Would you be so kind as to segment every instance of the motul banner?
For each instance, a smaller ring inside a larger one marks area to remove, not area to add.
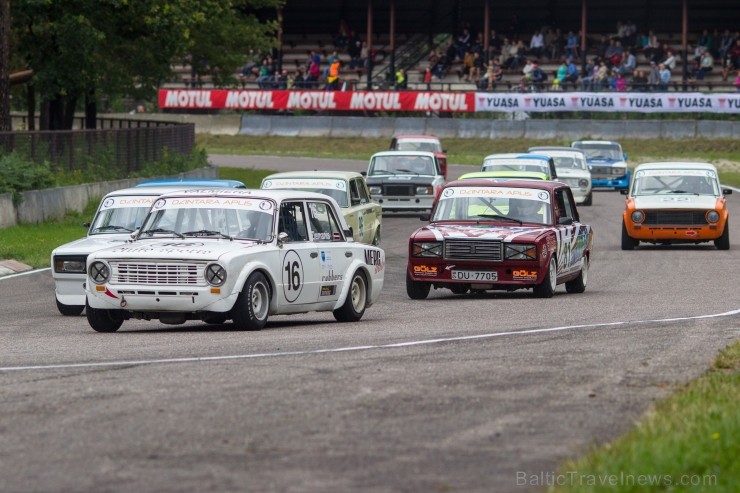
[[[638,93],[549,92],[537,93],[490,93],[386,91],[237,90],[159,90],[159,107],[165,109],[299,110],[426,112],[535,112],[574,111],[668,113],[693,112],[740,113],[740,94],[729,93],[719,94],[685,93]]]
[[[247,90],[159,90],[159,107],[165,109],[240,109],[244,110],[261,109],[288,110],[379,111],[417,111],[470,112],[474,111],[474,93],[452,92],[411,92],[359,91]]]

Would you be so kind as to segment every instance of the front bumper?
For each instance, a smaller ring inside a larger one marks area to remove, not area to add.
[[[432,195],[416,196],[393,196],[373,195],[373,199],[379,203],[384,211],[389,211],[393,210],[398,211],[431,211],[433,206],[434,198]]]
[[[717,240],[722,234],[727,224],[717,224],[702,226],[691,226],[649,225],[650,226],[634,224],[630,221],[625,221],[625,225],[628,235],[633,239],[646,242],[662,242],[666,241],[677,242],[703,242]]]
[[[597,176],[592,177],[592,188],[604,188],[625,189],[629,188],[631,172],[627,172],[627,174],[620,176],[610,177],[612,176],[606,177],[602,176],[596,177]]]
[[[511,260],[495,263],[484,263],[451,261],[440,259],[411,258],[407,265],[407,274],[409,278],[417,282],[426,282],[442,286],[446,284],[466,284],[484,286],[491,286],[483,289],[506,289],[510,287],[516,289],[530,287],[542,283],[547,273],[546,267],[536,260]],[[452,279],[452,270],[458,271],[479,272],[496,272],[496,280],[488,278],[478,279],[472,276],[466,279]]]
[[[224,313],[231,310],[238,296],[238,292],[225,292],[223,287],[218,293],[213,291],[218,289],[207,286],[152,286],[130,285],[114,285],[90,285],[87,292],[89,305],[93,308],[102,309],[115,309],[133,312],[152,313],[164,312],[171,313],[186,313],[206,311]]]
[[[55,294],[57,301],[65,305],[75,306],[84,306],[86,301],[85,285],[86,279],[86,274],[63,274],[53,273],[53,277],[55,284]]]

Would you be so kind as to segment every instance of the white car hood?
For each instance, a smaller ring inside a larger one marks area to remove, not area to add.
[[[582,169],[581,170],[575,169],[557,169],[558,178],[584,178],[591,179],[591,174],[589,171]]]
[[[85,237],[62,245],[53,250],[53,255],[85,255],[103,249],[108,248],[112,246],[119,245],[130,239],[130,233],[124,234],[105,234]]]
[[[151,259],[178,260],[182,259],[195,260],[218,260],[222,255],[240,250],[246,250],[258,244],[253,241],[204,238],[190,239],[169,238],[160,240],[139,240],[97,252],[94,257],[99,259],[116,260],[136,259],[145,261]]]
[[[703,195],[699,196],[691,194],[665,194],[661,195],[639,196],[634,197],[635,209],[714,209],[716,205],[717,196]]]

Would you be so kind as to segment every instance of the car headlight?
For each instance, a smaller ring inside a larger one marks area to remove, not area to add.
[[[215,286],[220,286],[224,284],[227,277],[227,273],[225,268],[219,264],[215,263],[212,263],[207,265],[204,271],[204,276],[206,280],[210,285]]]
[[[532,244],[517,244],[513,243],[511,244],[506,244],[505,249],[505,260],[536,260],[536,245]]]
[[[443,244],[440,242],[414,242],[412,245],[412,255],[416,257],[442,257]]]
[[[622,167],[612,167],[611,172],[614,175],[625,175],[626,173],[626,168]]]
[[[583,188],[587,188],[590,183],[590,181],[586,179],[579,179],[578,182],[579,187]]]
[[[716,211],[712,210],[707,213],[706,216],[707,221],[711,223],[716,223],[718,222],[720,218],[720,214]]]
[[[636,223],[640,223],[644,221],[645,217],[645,215],[642,211],[638,210],[632,212],[631,217],[632,221]]]
[[[380,186],[370,186],[369,189],[369,193],[372,195],[382,195],[382,187]]]
[[[104,284],[109,280],[111,276],[111,272],[109,266],[105,262],[99,261],[95,261],[90,265],[89,274],[90,279],[96,284]]]
[[[417,186],[415,189],[415,194],[418,195],[431,195],[433,190],[431,186]]]
[[[59,255],[61,256],[54,256],[54,271],[58,273],[79,273],[84,274],[86,271],[86,255],[68,256]]]

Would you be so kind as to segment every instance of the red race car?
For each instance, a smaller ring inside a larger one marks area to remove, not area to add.
[[[593,237],[591,226],[581,223],[570,188],[563,183],[551,181],[469,179],[448,183],[442,190],[429,224],[415,231],[409,239],[406,283],[408,296],[413,299],[426,299],[432,287],[449,289],[456,294],[463,294],[469,291],[533,289],[535,295],[546,298],[552,297],[558,284],[565,284],[567,293],[582,293],[586,288]]]

